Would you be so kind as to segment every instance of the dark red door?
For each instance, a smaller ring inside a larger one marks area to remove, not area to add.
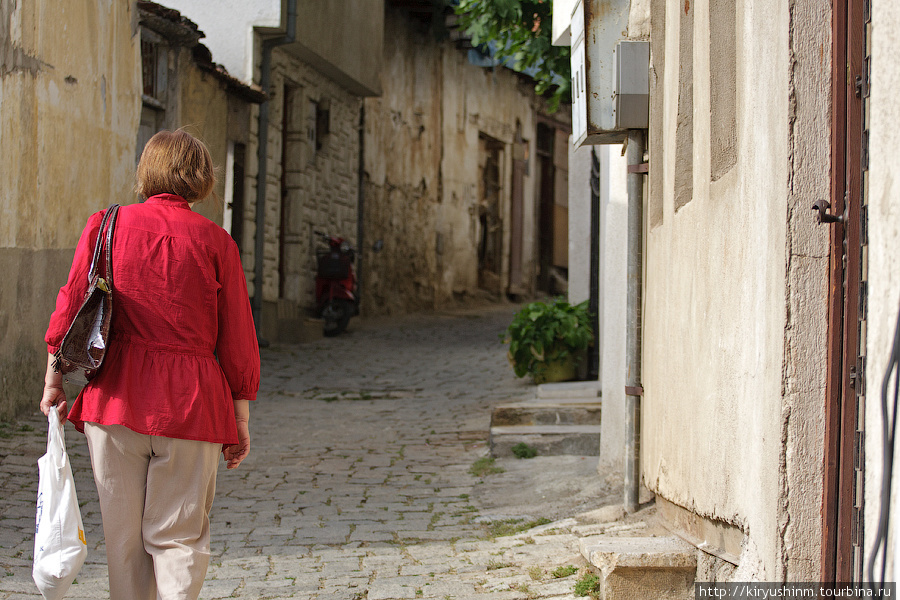
[[[864,395],[863,364],[864,349],[860,349],[861,289],[861,210],[864,202],[862,176],[864,167],[863,144],[863,107],[867,93],[867,75],[864,68],[865,46],[865,22],[869,15],[863,0],[833,0],[832,109],[832,167],[831,216],[841,216],[841,220],[830,223],[831,233],[829,296],[828,373],[826,393],[825,476],[823,511],[822,580],[848,582],[861,580],[863,531],[862,508],[862,423],[858,422],[860,396]]]

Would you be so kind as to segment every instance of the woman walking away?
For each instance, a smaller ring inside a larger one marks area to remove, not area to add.
[[[137,168],[137,191],[147,202],[120,207],[112,249],[112,266],[115,280],[110,344],[101,370],[84,388],[68,412],[69,419],[87,438],[103,519],[111,600],[197,599],[208,567],[210,550],[208,514],[213,503],[219,452],[223,452],[227,468],[236,468],[249,453],[249,401],[255,399],[259,384],[259,352],[238,246],[223,229],[190,209],[193,203],[208,197],[215,183],[214,167],[206,146],[182,130],[158,132],[146,145]],[[49,355],[41,408],[45,415],[55,407],[62,417],[68,414],[61,374],[53,371],[54,356],[87,288],[87,275],[104,210],[90,217],[78,243],[67,283],[61,288],[46,336]]]

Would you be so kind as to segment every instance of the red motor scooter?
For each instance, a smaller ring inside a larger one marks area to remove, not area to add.
[[[315,282],[315,291],[317,314],[324,322],[323,334],[328,337],[336,336],[345,330],[351,317],[359,314],[356,276],[353,266],[355,251],[349,243],[342,238],[314,231],[328,247],[316,250],[317,262],[317,270]]]

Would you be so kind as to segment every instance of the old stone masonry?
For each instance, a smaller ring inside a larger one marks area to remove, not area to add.
[[[578,571],[585,565],[578,548],[578,534],[599,528],[596,508],[617,501],[620,489],[597,474],[596,458],[574,456],[497,459],[494,473],[473,472],[476,461],[486,457],[491,406],[533,394],[533,385],[512,375],[499,337],[517,307],[492,305],[427,316],[354,321],[346,335],[301,345],[271,347],[263,350],[263,384],[258,402],[252,406],[252,455],[235,471],[220,470],[216,500],[212,513],[212,560],[201,598],[378,600],[416,598],[571,598]],[[0,429],[0,600],[40,598],[31,580],[37,460],[46,448],[46,420],[37,413]],[[107,598],[105,553],[99,511],[84,438],[68,426],[68,439],[89,546],[89,558],[67,598]],[[35,406],[41,383],[35,380]]]

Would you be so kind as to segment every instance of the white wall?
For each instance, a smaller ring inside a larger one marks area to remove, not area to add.
[[[569,139],[568,200],[568,254],[569,258],[568,273],[568,299],[570,303],[577,304],[590,298],[591,232],[591,176],[592,146],[573,147],[571,135]]]
[[[868,391],[866,409],[865,549],[867,556],[871,551],[879,515],[882,478],[881,387],[893,341],[900,301],[900,181],[900,172],[895,157],[900,141],[900,132],[896,125],[900,120],[900,65],[896,58],[900,53],[900,5],[893,0],[872,0],[872,35],[871,42],[872,64],[870,111],[870,151],[868,229],[869,242],[868,261],[868,306],[866,387]],[[891,521],[892,537],[900,543],[897,526],[900,515],[897,498],[899,476],[895,468]],[[896,580],[897,570],[889,560],[888,581]],[[900,557],[900,552],[892,551],[894,562]],[[895,454],[900,459],[900,447]]]
[[[624,473],[625,418],[626,340],[627,224],[628,203],[626,186],[627,172],[627,162],[621,151],[622,145],[596,146],[600,165],[600,214],[602,255],[601,270],[601,282],[602,344],[600,349],[602,408],[601,439],[600,457],[598,467],[601,471],[612,468]]]
[[[571,42],[570,36],[571,28],[571,21],[572,15],[578,0],[553,0],[552,39],[553,45],[568,46]]]
[[[738,163],[720,180],[711,183],[709,104],[709,27],[707,2],[690,3],[694,12],[693,198],[676,212],[674,206],[679,39],[679,12],[684,3],[669,1],[666,22],[664,205],[662,224],[648,232],[646,240],[643,348],[642,469],[645,482],[655,493],[703,517],[737,526],[747,534],[741,573],[751,579],[775,580],[779,575],[780,462],[782,455],[782,377],[785,325],[786,229],[789,152],[788,2],[780,0],[765,5],[739,2],[737,22],[738,89],[737,118]],[[653,156],[650,168],[662,168]]]

